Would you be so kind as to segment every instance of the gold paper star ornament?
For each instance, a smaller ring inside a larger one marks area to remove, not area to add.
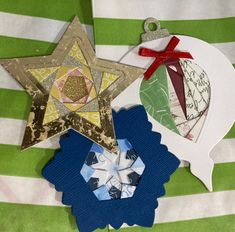
[[[57,134],[61,133],[71,128],[75,130],[109,150],[115,152],[117,151],[115,135],[112,119],[112,113],[110,104],[111,100],[119,94],[135,80],[143,74],[144,70],[139,68],[96,58],[95,53],[77,17],[75,17],[52,54],[48,56],[11,59],[2,60],[1,63],[4,67],[26,90],[32,97],[32,105],[22,144],[22,149],[29,147]]]

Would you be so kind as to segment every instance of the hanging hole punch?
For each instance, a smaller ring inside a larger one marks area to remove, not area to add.
[[[155,23],[149,23],[148,25],[148,29],[151,31],[156,31],[157,29],[157,24]]]
[[[167,29],[161,29],[160,21],[154,18],[148,18],[145,20],[144,27],[144,31],[146,32],[141,35],[142,42],[145,42],[161,38],[168,37],[170,34]]]

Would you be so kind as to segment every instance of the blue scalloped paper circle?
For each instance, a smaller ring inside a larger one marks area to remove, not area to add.
[[[129,110],[121,110],[119,113],[113,112],[113,118],[115,129],[117,139],[127,139],[133,147],[145,165],[145,169],[133,196],[129,198],[102,201],[98,200],[93,192],[80,173],[85,160],[93,144],[93,142],[71,129],[67,135],[61,137],[60,143],[61,147],[60,151],[56,152],[55,158],[47,164],[42,173],[45,178],[50,182],[55,185],[56,190],[63,192],[63,196],[62,200],[63,204],[72,206],[72,212],[76,219],[76,221],[80,232],[91,232],[98,228],[104,228],[109,224],[116,229],[120,228],[124,222],[131,226],[135,224],[146,227],[151,227],[154,221],[155,211],[158,205],[157,198],[165,194],[164,183],[168,182],[171,174],[175,171],[179,164],[179,160],[172,154],[168,151],[166,146],[160,144],[161,134],[151,131],[152,125],[148,122],[147,115],[143,106],[137,106]]]

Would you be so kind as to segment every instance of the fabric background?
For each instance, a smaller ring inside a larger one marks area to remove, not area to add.
[[[75,219],[70,215],[70,209],[60,204],[61,194],[56,192],[41,176],[41,171],[44,166],[53,155],[54,149],[58,148],[58,138],[42,143],[36,147],[20,152],[20,146],[30,106],[31,99],[21,87],[0,67],[0,225],[0,232],[31,232],[48,231],[65,232],[76,231]],[[143,20],[147,17],[152,16],[162,20],[162,26],[168,28],[171,33],[191,35],[211,43],[225,53],[232,63],[235,64],[235,7],[234,0],[219,0],[195,1],[177,0],[173,1],[145,0],[95,0],[93,7],[96,48],[98,56],[114,59],[119,59],[130,46],[137,44],[139,35],[142,31]],[[134,227],[122,229],[128,231],[158,231],[162,232],[175,231],[200,231],[205,232],[223,231],[228,232],[235,231],[235,183],[234,179],[235,169],[235,126],[227,135],[214,149],[211,154],[216,163],[213,176],[214,192],[209,194],[200,181],[191,175],[187,167],[180,167],[173,175],[171,180],[166,186],[167,195],[159,201],[160,205],[157,216],[158,222],[152,229],[144,229],[140,227]],[[93,42],[92,27],[93,21],[91,4],[90,0],[6,0],[0,0],[0,58],[22,57],[26,56],[47,55],[53,51],[59,39],[74,16],[78,15],[87,30],[89,37]]]
[[[206,41],[219,49],[230,59],[231,63],[235,64],[235,5],[234,1],[228,0],[223,1],[219,0],[212,0],[204,1],[196,0],[192,1],[180,0],[173,1],[169,0],[159,1],[161,0],[111,0],[93,0],[93,12],[96,52],[99,57],[119,60],[131,47],[140,43],[140,34],[143,33],[143,23],[146,18],[150,17],[154,17],[160,20],[163,28],[167,28],[171,34],[182,34],[198,38]],[[166,186],[166,196],[161,199],[155,220],[159,223],[152,228],[152,231],[229,231],[235,231],[235,183],[234,179],[235,169],[235,128],[233,127],[222,142],[217,145],[210,154],[216,163],[213,175],[214,192],[208,193],[204,186],[194,177],[190,174],[188,169],[183,162],[181,166],[174,174],[170,182]],[[139,227],[122,229],[124,231],[145,231],[145,229]]]

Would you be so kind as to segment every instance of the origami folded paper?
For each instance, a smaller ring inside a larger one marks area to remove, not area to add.
[[[48,56],[21,58],[1,60],[0,62],[25,89],[32,98],[32,106],[22,144],[23,149],[38,143],[48,138],[72,128],[111,151],[117,152],[115,133],[113,129],[110,101],[120,93],[143,73],[143,69],[117,63],[96,58],[95,53],[77,17],[75,17],[52,54]]]
[[[145,165],[139,156],[130,143],[127,139],[117,139],[119,150],[118,155],[109,152],[100,146],[94,143],[91,148],[87,156],[85,163],[82,168],[80,173],[91,188],[96,196],[99,200],[103,200],[120,199],[132,197],[138,185],[145,168]]]
[[[113,119],[120,152],[120,156],[114,156],[98,145],[72,130],[60,139],[61,150],[56,153],[55,158],[47,164],[42,173],[45,178],[50,182],[55,185],[56,190],[63,192],[62,202],[66,205],[72,206],[72,212],[76,219],[79,231],[84,232],[91,232],[98,228],[103,228],[109,224],[116,229],[120,228],[123,223],[130,225],[136,224],[141,226],[152,227],[154,220],[155,210],[158,205],[157,198],[165,194],[163,183],[168,182],[170,176],[176,169],[180,163],[178,159],[168,151],[166,146],[160,144],[161,134],[152,131],[152,126],[148,121],[146,112],[143,106],[137,106],[129,110],[122,110],[118,113],[113,112]],[[109,180],[119,179],[110,185]],[[116,157],[121,160],[116,162]]]
[[[139,48],[139,56],[150,57],[156,58],[154,61],[149,67],[144,74],[146,80],[153,78],[152,82],[143,82],[140,88],[140,94],[141,100],[150,115],[157,120],[163,125],[182,136],[196,142],[204,123],[209,105],[210,99],[210,83],[206,73],[202,68],[189,59],[193,59],[192,55],[188,52],[178,51],[174,50],[180,41],[180,39],[175,36],[173,36],[164,50],[158,51],[143,47]],[[156,104],[155,103],[157,96],[154,95],[156,90],[164,99]],[[162,66],[160,73],[156,70]]]
[[[182,136],[192,141],[196,142],[199,136],[207,115],[210,99],[211,90],[210,89],[210,83],[207,74],[196,64],[192,60],[184,59],[181,59],[169,62],[165,65],[160,66],[154,73],[148,81],[143,80],[140,87],[140,97],[141,101],[146,108],[146,109],[151,116],[169,129]],[[176,89],[174,85],[177,78],[183,82],[181,94],[177,93]],[[180,102],[180,98],[185,98],[185,107],[182,107],[182,103]]]

